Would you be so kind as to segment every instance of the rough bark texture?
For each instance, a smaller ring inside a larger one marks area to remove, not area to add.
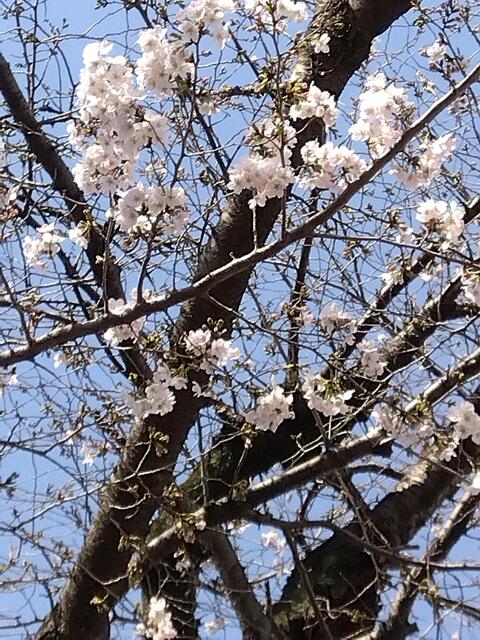
[[[164,418],[155,417],[133,428],[124,452],[111,482],[102,494],[100,508],[56,608],[46,620],[37,637],[43,640],[103,640],[109,635],[108,611],[128,589],[127,569],[132,550],[127,540],[145,539],[151,517],[161,502],[163,491],[172,481],[171,471],[191,426],[195,420],[202,403],[187,391],[178,392],[175,410]],[[378,0],[355,2],[327,0],[320,3],[312,28],[326,30],[331,36],[331,53],[326,64],[306,50],[302,52],[302,61],[307,64],[305,79],[338,96],[351,76],[368,56],[371,41],[410,8],[411,4],[406,0],[385,3]],[[196,278],[228,262],[232,256],[241,256],[252,249],[252,214],[248,206],[249,194],[244,193],[232,200],[213,234],[200,262]],[[177,326],[178,333],[201,326],[210,318],[223,320],[229,330],[233,313],[239,306],[251,273],[245,272],[222,284],[205,296],[187,304],[183,310]],[[257,214],[259,243],[265,241],[280,211],[280,200],[271,200]],[[314,123],[302,134],[300,143],[321,133],[320,123]],[[169,437],[164,452],[151,445],[154,433]]]

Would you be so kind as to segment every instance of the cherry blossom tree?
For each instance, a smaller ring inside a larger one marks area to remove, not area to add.
[[[0,58],[1,132],[0,388],[2,417],[0,494],[2,499],[2,637],[72,640],[202,638],[384,640],[408,638],[476,638],[480,621],[478,572],[480,479],[479,219],[479,8],[462,0],[190,0],[102,0],[58,8],[50,0],[1,1],[4,28]]]

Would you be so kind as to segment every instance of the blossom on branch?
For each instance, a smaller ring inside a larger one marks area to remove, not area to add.
[[[293,401],[293,394],[286,395],[282,387],[275,385],[271,392],[263,396],[258,400],[256,408],[245,413],[245,418],[249,423],[254,424],[259,430],[267,430],[275,432],[283,421],[294,417],[294,413],[291,411],[290,407]]]
[[[172,621],[172,613],[168,611],[166,599],[162,598],[152,597],[149,603],[148,612],[144,623],[137,624],[137,634],[146,636],[152,640],[172,640],[178,636]]]
[[[37,227],[37,234],[34,236],[26,236],[23,241],[22,247],[25,258],[28,264],[40,270],[45,269],[45,262],[41,259],[45,256],[53,257],[60,251],[60,245],[64,238],[55,231],[55,225],[51,223]]]

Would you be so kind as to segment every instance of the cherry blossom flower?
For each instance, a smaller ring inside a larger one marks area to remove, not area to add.
[[[177,637],[177,633],[173,625],[171,612],[167,609],[167,601],[163,598],[151,597],[149,604],[148,613],[144,622],[137,625],[137,635],[143,635],[153,640],[172,640]]]
[[[243,158],[235,168],[230,173],[230,180],[227,186],[235,193],[241,193],[245,188],[254,192],[254,196],[249,203],[251,208],[258,206],[263,207],[268,199],[282,197],[284,192],[288,185],[294,182],[294,173],[291,165],[282,166],[281,160],[278,156],[264,158],[254,153]]]
[[[480,445],[480,417],[476,411],[474,406],[471,402],[465,401],[450,408],[447,414],[447,418],[454,423],[454,429],[456,434],[462,439],[471,437],[476,444]]]
[[[398,419],[396,415],[390,408],[385,406],[375,410],[372,413],[372,417],[376,422],[377,426],[389,433],[393,435],[396,432]]]
[[[399,231],[396,237],[396,242],[404,244],[412,244],[415,238],[414,231],[412,227],[402,224],[399,227]]]
[[[327,417],[346,414],[351,410],[346,403],[354,394],[354,390],[341,391],[333,389],[332,381],[327,380],[318,375],[308,374],[305,379],[302,385],[303,394],[310,408],[318,411]]]
[[[245,417],[248,422],[255,425],[259,430],[268,430],[275,432],[283,421],[294,417],[294,413],[290,409],[293,399],[293,394],[285,395],[284,391],[280,386],[275,385],[271,392],[263,396],[258,400],[256,408],[245,413]]]
[[[216,44],[222,49],[229,37],[228,27],[230,23],[225,20],[225,15],[230,12],[234,11],[235,5],[232,0],[192,0],[185,8],[178,13],[176,19],[182,31],[182,40],[187,43],[191,41],[196,42],[198,41],[201,31],[206,31],[211,34]]]
[[[107,342],[113,346],[117,346],[122,343],[128,340],[136,340],[143,326],[144,322],[144,318],[138,318],[129,325],[120,325],[109,328],[104,334],[104,337]],[[135,298],[127,303],[122,299],[116,299],[110,298],[108,301],[108,311],[114,315],[121,315],[125,312],[134,308],[136,304]]]
[[[240,193],[244,190],[251,190],[254,194],[249,203],[252,209],[258,206],[264,206],[269,198],[282,197],[286,188],[295,181],[294,172],[290,164],[292,153],[291,148],[296,144],[296,132],[287,119],[282,120],[275,116],[258,123],[251,127],[246,136],[246,142],[253,147],[253,151],[241,160],[230,172],[230,180],[227,186],[235,193]]]
[[[204,625],[206,631],[209,635],[213,635],[224,628],[228,622],[225,618],[217,616],[212,620]]]
[[[83,248],[88,248],[88,239],[85,228],[78,226],[72,228],[74,229],[69,230],[68,235],[70,240],[76,244]]]
[[[145,397],[137,399],[131,394],[126,392],[124,396],[124,402],[137,420],[141,420],[150,415],[165,415],[171,412],[175,406],[176,400],[173,390],[179,390],[187,388],[187,379],[178,375],[172,375],[168,367],[160,363],[153,375],[150,383],[145,390]]]
[[[422,54],[429,58],[430,65],[441,62],[446,56],[447,52],[446,48],[444,44],[438,41],[436,41],[431,45],[423,50]]]
[[[59,368],[63,366],[67,365],[67,359],[63,351],[59,351],[54,354],[53,363],[54,368]]]
[[[309,189],[317,188],[328,189],[335,193],[339,192],[349,184],[360,177],[367,167],[367,163],[354,152],[345,146],[336,147],[330,141],[320,146],[316,140],[306,142],[300,151],[305,164],[305,169],[299,181],[300,185]]]
[[[245,138],[245,142],[251,145],[255,149],[261,149],[262,156],[269,155],[279,158],[283,154],[283,158],[289,160],[292,155],[291,148],[295,146],[297,140],[295,128],[291,125],[288,119],[281,119],[276,116],[256,123],[250,129]]]
[[[420,204],[417,208],[417,219],[424,224],[427,229],[432,229],[437,230],[445,237],[445,241],[442,246],[446,248],[451,244],[457,244],[464,229],[464,223],[463,221],[464,211],[456,202],[437,201],[430,199]]]
[[[230,340],[225,340],[221,338],[213,339],[212,332],[208,330],[199,329],[190,331],[183,337],[187,352],[193,356],[201,359],[200,368],[211,374],[216,368],[226,366],[230,360],[237,360],[240,356],[240,351],[236,348],[232,348]]]
[[[394,167],[391,172],[401,182],[409,189],[413,189],[429,185],[440,174],[443,164],[449,160],[455,149],[456,141],[454,134],[446,134],[433,141],[429,140],[425,140],[420,147],[421,155],[416,158],[415,166],[411,171],[398,166]]]
[[[157,233],[171,234],[183,232],[188,221],[187,195],[181,187],[146,186],[138,182],[137,185],[121,193],[118,202],[107,214],[115,219],[122,231],[129,232],[139,231],[143,234],[149,232],[154,228]]]
[[[432,437],[434,433],[434,426],[430,419],[423,416],[419,417],[411,416],[405,420],[391,408],[386,406],[375,410],[372,415],[378,426],[384,430],[405,447],[414,447],[420,445],[425,445]]]
[[[254,16],[266,24],[271,24],[274,19],[278,30],[283,30],[286,25],[285,21],[290,20],[301,22],[305,21],[308,17],[307,5],[303,2],[294,2],[291,0],[246,0],[245,5],[246,9],[252,12]]]
[[[411,107],[404,90],[391,84],[387,86],[387,81],[384,73],[378,73],[367,79],[364,91],[359,96],[359,120],[349,128],[352,139],[367,141],[373,157],[378,157],[385,153],[400,138],[402,131],[398,121],[402,113]]]
[[[28,264],[40,270],[45,269],[45,264],[42,258],[46,256],[54,257],[60,249],[60,245],[64,238],[56,232],[54,224],[50,223],[41,226],[37,228],[36,236],[26,236],[22,242],[23,253]]]
[[[212,334],[210,330],[196,329],[198,330],[190,330],[184,339],[187,351],[196,357],[203,356],[206,352],[211,342]]]
[[[448,462],[456,455],[457,449],[460,442],[460,437],[456,434],[452,437],[449,433],[449,437],[445,444],[442,448],[439,453],[439,460],[443,461]]]
[[[330,51],[329,43],[331,38],[327,33],[323,33],[315,40],[314,49],[314,53],[319,53],[328,54]]]
[[[210,116],[220,111],[219,104],[213,98],[207,97],[202,96],[202,98],[197,99],[197,105],[198,109],[201,114],[206,116]]]
[[[356,323],[350,314],[340,309],[336,303],[331,303],[322,310],[319,317],[319,323],[323,331],[330,337],[334,331],[342,330],[344,340],[347,344],[352,342],[354,333],[356,329]]]
[[[359,343],[358,347],[362,354],[361,363],[365,377],[377,378],[383,374],[385,369],[386,363],[378,349],[377,345],[372,341],[364,340]]]
[[[139,111],[137,101],[143,96],[135,86],[135,78],[132,67],[124,56],[109,56],[113,44],[104,41],[87,45],[83,54],[84,65],[80,75],[80,82],[76,93],[79,106],[79,121],[69,124],[68,130],[71,143],[83,152],[83,160],[73,168],[74,176],[81,189],[88,193],[98,193],[109,195],[118,189],[128,188],[132,182],[139,151],[149,143],[161,144],[166,142],[166,118],[145,108]]]
[[[82,446],[80,452],[82,456],[82,460],[83,464],[90,466],[93,464],[99,452],[97,447],[95,447],[91,442],[85,442]]]
[[[311,83],[308,92],[299,103],[291,106],[289,113],[292,120],[302,119],[319,118],[323,120],[324,124],[327,129],[333,127],[339,114],[339,111],[336,106],[334,96],[327,92],[319,89],[315,84]]]
[[[143,53],[137,62],[136,71],[140,87],[147,91],[152,91],[159,99],[170,93],[172,81],[175,77],[186,78],[193,72],[193,64],[188,61],[189,54],[183,44],[176,44],[169,41],[167,37],[167,30],[158,25],[150,29],[143,30],[137,40]]]
[[[299,310],[299,320],[303,326],[309,326],[313,324],[315,320],[315,318],[312,312],[311,311],[306,305],[302,305]]]
[[[195,398],[202,397],[209,398],[214,400],[217,399],[217,395],[214,390],[208,387],[202,388],[196,381],[192,381],[192,392]]]
[[[387,288],[397,284],[402,284],[404,280],[404,275],[402,267],[397,264],[399,263],[391,262],[387,263],[387,271],[381,274],[381,278]]]

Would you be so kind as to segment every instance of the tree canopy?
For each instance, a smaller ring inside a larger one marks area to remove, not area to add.
[[[480,370],[479,153],[480,7],[463,1],[375,0],[190,0],[87,0],[66,5],[50,0],[0,1],[3,25],[0,53],[0,383],[2,428],[0,450],[2,637],[69,640],[221,638],[255,640],[400,640],[407,638],[478,638],[480,457]]]

